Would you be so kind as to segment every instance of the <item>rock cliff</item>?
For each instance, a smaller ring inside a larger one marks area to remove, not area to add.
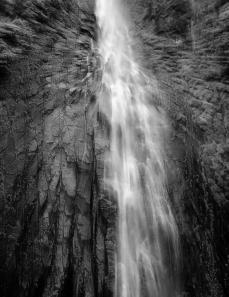
[[[103,165],[104,155],[109,146],[105,120],[95,112],[96,94],[101,77],[97,47],[97,30],[94,12],[94,1],[72,0],[5,0],[0,2],[0,295],[4,297],[18,297],[112,296],[114,277],[114,253],[116,241],[115,229],[117,210],[116,203],[110,195],[103,190]],[[168,189],[180,231],[182,255],[181,274],[181,296],[216,297],[228,296],[228,289],[229,193],[229,90],[228,85],[229,7],[227,1],[204,0],[125,0],[128,7],[140,60],[144,68],[155,75],[159,81],[171,126],[171,133],[166,145],[170,163],[168,170]]]

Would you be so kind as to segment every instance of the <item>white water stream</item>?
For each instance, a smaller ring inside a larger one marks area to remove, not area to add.
[[[105,161],[105,184],[117,198],[118,206],[118,244],[116,262],[115,297],[176,297],[176,289],[174,283],[178,253],[178,236],[176,224],[170,207],[165,186],[166,182],[165,161],[165,155],[163,151],[163,140],[166,136],[167,123],[165,114],[160,108],[155,106],[155,100],[160,94],[157,87],[157,81],[153,78],[146,75],[136,61],[132,40],[127,19],[124,15],[124,7],[121,0],[97,0],[96,13],[100,33],[99,40],[99,51],[101,56],[102,72],[102,87],[98,96],[100,112],[104,114],[110,124],[110,150]]]

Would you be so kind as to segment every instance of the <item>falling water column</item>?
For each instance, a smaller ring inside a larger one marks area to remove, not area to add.
[[[178,236],[177,227],[171,209],[165,186],[166,182],[166,172],[165,167],[166,159],[163,148],[163,142],[167,135],[168,125],[165,113],[156,103],[160,95],[156,79],[152,77],[149,78],[138,64],[132,47],[133,41],[130,34],[129,25],[124,14],[125,10],[120,0],[97,0],[96,14],[101,34],[98,45],[100,54],[103,74],[101,88],[98,94],[99,110],[110,124],[110,148],[105,163],[104,181],[107,188],[117,199],[118,207],[118,228],[117,233],[118,243],[116,267],[116,286],[115,291],[117,297],[169,297],[176,296],[176,289],[173,283],[175,277],[178,260]]]

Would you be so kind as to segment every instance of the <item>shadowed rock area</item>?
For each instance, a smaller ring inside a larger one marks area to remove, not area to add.
[[[97,26],[94,11],[94,1],[84,0],[2,0],[0,4],[0,296],[7,297],[106,297],[113,295],[114,273],[114,251],[116,247],[116,227],[117,205],[113,198],[104,191],[103,179],[104,155],[109,147],[107,136],[107,124],[101,115],[95,112],[96,96],[100,84],[101,74],[97,45]],[[168,167],[168,190],[180,232],[182,259],[180,267],[181,297],[220,297],[229,295],[229,235],[228,231],[229,221],[229,89],[228,85],[229,75],[229,6],[226,0],[123,0],[128,9],[139,60],[146,71],[155,75],[160,85],[171,126],[171,132],[166,144],[166,151],[171,161]]]

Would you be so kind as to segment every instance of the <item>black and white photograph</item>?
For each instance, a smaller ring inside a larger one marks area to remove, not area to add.
[[[0,297],[229,297],[229,0],[0,0]]]

